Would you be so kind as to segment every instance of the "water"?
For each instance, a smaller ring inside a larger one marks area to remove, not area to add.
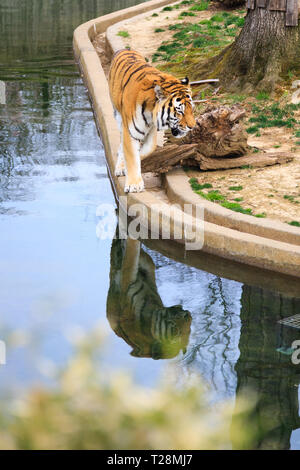
[[[252,286],[210,273],[165,256],[153,245],[131,244],[131,255],[140,262],[136,282],[143,286],[139,322],[133,323],[134,310],[120,308],[124,299],[117,278],[127,257],[125,242],[98,239],[96,235],[97,222],[96,209],[101,202],[115,204],[107,175],[103,150],[95,125],[87,94],[73,60],[72,33],[77,25],[94,17],[138,3],[134,1],[32,0],[0,0],[0,78],[6,85],[6,104],[0,104],[0,337],[7,345],[7,364],[0,368],[1,395],[21,393],[19,389],[42,383],[53,387],[51,370],[64,364],[73,352],[69,338],[81,331],[89,331],[100,321],[108,335],[104,356],[107,367],[132,371],[135,382],[154,387],[166,371],[169,363],[177,363],[181,383],[188,382],[191,377],[200,375],[209,385],[212,401],[236,396],[245,385],[251,386],[260,395],[254,418],[258,421],[268,415],[276,416],[271,436],[278,448],[300,448],[299,389],[299,366],[292,364],[289,351],[293,340],[299,338],[298,331],[276,326],[278,319],[299,313],[300,300],[272,290]],[[266,446],[271,435],[264,435],[257,443],[257,448]],[[172,345],[161,339],[168,335],[174,339]],[[156,326],[154,334],[150,327],[153,321]]]

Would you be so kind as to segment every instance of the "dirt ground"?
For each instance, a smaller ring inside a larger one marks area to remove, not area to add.
[[[168,29],[169,26],[173,24],[187,22],[186,18],[180,20],[179,17],[180,12],[184,10],[185,6],[183,5],[177,10],[162,12],[162,8],[149,12],[144,19],[138,19],[135,21],[125,21],[122,25],[121,31],[127,31],[130,36],[124,39],[125,47],[129,46],[130,48],[138,51],[151,61],[152,54],[156,51],[163,41],[166,41],[172,38],[174,31]],[[211,10],[195,12],[195,17],[188,17],[188,23],[198,23],[200,20],[209,19],[215,12]],[[158,28],[166,30],[155,34],[155,29],[159,29]],[[152,14],[157,12],[161,13],[157,17],[153,17]]]
[[[254,214],[264,214],[269,218],[277,219],[283,222],[300,221],[300,145],[296,146],[292,128],[272,128],[260,129],[260,138],[249,135],[248,144],[258,149],[273,153],[292,152],[295,161],[285,164],[262,168],[221,170],[215,171],[189,171],[189,175],[198,178],[199,183],[211,183],[213,188],[218,190],[231,202],[235,202],[236,198],[240,199],[239,204],[244,208],[251,208]],[[129,36],[124,38],[124,45],[139,51],[151,61],[152,54],[156,51],[162,42],[171,38],[175,31],[168,30],[169,25],[188,20],[186,18],[181,20],[178,17],[181,10],[164,11],[160,7],[158,16],[152,16],[152,11],[142,19],[124,22],[119,30],[128,32]],[[216,11],[210,10],[196,12],[196,17],[188,17],[189,22],[198,22],[203,19],[209,19]],[[229,190],[231,186],[243,186],[239,191]],[[211,104],[218,105],[218,99],[211,102],[208,96],[207,105]],[[153,31],[158,28],[166,30],[157,34]],[[214,98],[220,98],[220,104],[224,96],[216,94]],[[300,119],[300,112],[298,112],[296,118]]]

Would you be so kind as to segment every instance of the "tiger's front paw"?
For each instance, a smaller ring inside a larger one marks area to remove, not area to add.
[[[115,176],[119,177],[120,176],[125,176],[126,174],[125,167],[116,167],[115,170]]]
[[[125,176],[126,174],[126,167],[123,152],[121,147],[118,152],[117,160],[115,170],[115,176]]]
[[[139,179],[135,181],[133,180],[130,181],[126,179],[124,190],[125,193],[132,192],[140,192],[144,191],[144,182],[142,178],[139,178]]]

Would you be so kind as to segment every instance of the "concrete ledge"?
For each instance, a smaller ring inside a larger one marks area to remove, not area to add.
[[[92,45],[91,41],[96,34],[103,33],[111,25],[137,15],[173,2],[164,0],[152,0],[152,1],[92,20],[78,27],[74,33],[74,52],[82,72],[83,78],[88,88],[94,111],[96,122],[101,133],[105,149],[109,172],[114,190],[117,197],[124,196],[124,178],[115,178],[114,171],[120,136],[113,114],[113,110],[109,95],[108,85],[98,56]],[[203,251],[221,256],[225,258],[262,268],[300,277],[300,247],[283,239],[273,239],[269,236],[271,232],[262,232],[258,234],[246,232],[242,226],[234,225],[235,221],[229,220],[228,225],[212,223],[218,221],[217,216],[212,216],[211,209],[204,208],[210,220],[204,222],[204,242]],[[133,204],[142,204],[147,209],[165,213],[170,209],[170,205],[153,192],[146,191],[142,193],[133,193],[126,196],[127,211]],[[183,213],[181,209],[175,208],[172,213],[171,228],[171,238],[174,238],[176,227],[181,226]],[[196,196],[194,193],[190,194],[186,174],[179,175],[184,184],[186,197]],[[145,226],[149,226],[151,214],[150,210],[146,210],[142,222]],[[187,227],[192,231],[196,220],[191,216],[186,216]],[[175,190],[174,185],[169,183],[168,191],[171,198],[175,201],[177,194]],[[161,224],[158,223],[154,228],[157,233],[161,233]],[[191,203],[203,206],[203,202],[198,198]],[[250,217],[229,213],[231,219],[237,215],[246,219]],[[298,240],[297,234],[292,229],[291,236]],[[172,180],[172,174],[175,178],[177,173],[171,173],[168,178]],[[120,45],[110,45],[112,50]],[[184,198],[179,198],[182,205]],[[178,241],[184,244],[184,239]],[[169,187],[173,186],[173,193]],[[213,208],[218,210],[220,206]]]
[[[252,216],[235,212],[225,208],[215,203],[206,200],[194,193],[189,183],[188,178],[182,169],[175,169],[165,175],[165,188],[170,201],[177,203],[184,207],[184,204],[199,204],[199,198],[204,208],[204,217],[206,221],[236,230],[292,244],[300,245],[300,229],[278,221],[266,218],[262,219],[256,218]]]

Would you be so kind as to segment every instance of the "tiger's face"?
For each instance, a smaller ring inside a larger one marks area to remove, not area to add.
[[[157,84],[155,87],[155,91],[158,102],[156,111],[157,127],[158,130],[165,130],[170,129],[174,137],[181,138],[185,136],[196,124],[193,112],[194,105],[192,100],[191,91],[187,86],[189,82],[187,78],[186,78],[174,86],[174,91],[170,88],[170,94],[166,97],[166,90]]]

